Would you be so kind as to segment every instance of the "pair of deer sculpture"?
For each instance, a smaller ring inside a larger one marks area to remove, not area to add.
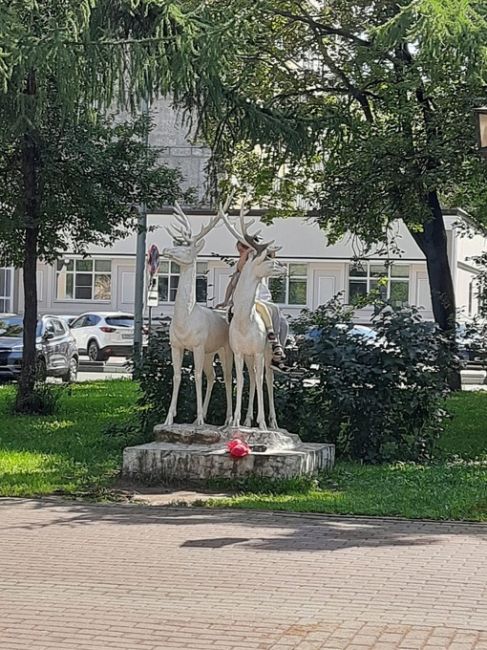
[[[180,244],[163,250],[162,255],[180,265],[180,277],[170,329],[170,339],[173,368],[173,389],[171,402],[165,424],[172,425],[176,415],[184,350],[191,350],[193,354],[197,410],[196,425],[203,425],[206,415],[214,383],[214,357],[218,353],[223,369],[226,393],[226,426],[240,427],[245,363],[249,374],[249,401],[244,426],[252,426],[254,407],[254,396],[257,391],[257,422],[260,429],[267,430],[264,408],[263,385],[265,376],[268,394],[270,429],[277,429],[273,392],[273,372],[271,366],[272,352],[265,325],[255,306],[258,285],[264,278],[279,277],[286,273],[286,268],[270,256],[272,242],[256,243],[255,238],[258,233],[250,235],[248,229],[255,221],[245,222],[245,209],[240,210],[240,231],[228,218],[228,200],[197,234],[193,234],[189,220],[180,206],[176,204],[174,213],[175,223],[167,229],[171,237]],[[229,325],[224,313],[197,304],[195,287],[197,258],[204,246],[204,238],[221,220],[235,238],[251,250],[238,280],[233,297],[233,317]],[[232,378],[233,358],[236,366],[237,389],[235,410],[232,414]],[[203,372],[207,381],[204,399],[202,394]]]

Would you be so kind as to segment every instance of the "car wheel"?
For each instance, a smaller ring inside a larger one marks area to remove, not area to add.
[[[62,381],[66,383],[73,383],[77,380],[78,370],[78,361],[76,357],[73,357],[70,361],[68,370],[66,374],[62,376]]]
[[[96,341],[94,340],[93,340],[89,343],[87,352],[89,357],[90,361],[101,361],[106,360],[104,356],[100,351],[99,347]]]
[[[36,369],[36,381],[43,382],[45,382],[47,377],[47,365],[45,360],[42,356],[37,360]]]

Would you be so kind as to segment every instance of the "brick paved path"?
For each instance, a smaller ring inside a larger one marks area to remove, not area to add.
[[[315,650],[319,649],[378,650],[409,649],[487,650],[487,526],[279,515],[243,512],[86,505],[64,505],[54,502],[0,499],[0,650],[131,650]]]

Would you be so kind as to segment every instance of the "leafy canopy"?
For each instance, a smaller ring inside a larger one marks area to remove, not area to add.
[[[184,193],[180,188],[183,180],[180,172],[159,162],[159,150],[144,145],[145,136],[151,125],[145,118],[117,124],[113,118],[99,116],[96,123],[80,115],[75,121],[62,116],[59,107],[53,104],[50,112],[46,112],[44,123],[36,129],[36,141],[40,151],[39,172],[39,235],[37,253],[40,259],[52,261],[65,251],[82,252],[88,243],[104,245],[127,235],[136,222],[137,206],[143,203],[150,209],[173,203],[177,200],[191,200],[191,192]],[[24,212],[23,171],[18,139],[8,137],[9,133],[0,130],[0,249],[3,262],[21,266],[27,219]]]
[[[432,216],[426,197],[436,192],[444,204],[461,204],[487,223],[487,172],[476,151],[473,107],[485,100],[487,24],[487,5],[473,0],[358,1],[330,0],[325,3],[294,1],[260,0],[256,2],[233,2],[233,10],[254,14],[255,35],[247,51],[240,87],[250,102],[273,114],[291,114],[296,122],[305,126],[305,133],[298,144],[290,140],[287,148],[258,133],[241,141],[235,164],[226,165],[230,173],[236,173],[242,183],[251,183],[256,172],[242,161],[245,150],[249,158],[256,155],[255,144],[260,146],[259,193],[271,195],[271,183],[263,183],[287,163],[286,193],[292,183],[318,207],[321,222],[329,227],[332,239],[350,229],[367,241],[382,239],[388,222],[401,217],[414,232]],[[225,128],[215,129],[213,141],[222,163],[234,149],[239,134],[232,127],[232,112],[230,108]]]

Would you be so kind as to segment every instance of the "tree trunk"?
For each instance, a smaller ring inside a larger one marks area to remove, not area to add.
[[[36,276],[38,227],[33,228],[26,228],[25,233],[23,268],[24,299],[23,340],[23,356],[21,372],[17,393],[17,410],[22,412],[29,411],[30,398],[35,384],[37,360],[36,341],[37,319],[37,285]]]
[[[24,234],[23,275],[24,293],[23,346],[23,356],[21,372],[17,391],[16,410],[25,412],[30,410],[32,402],[31,398],[35,383],[37,359],[36,346],[37,312],[37,284],[36,280],[40,206],[39,167],[40,161],[39,148],[34,132],[28,127],[24,134],[22,145],[22,169],[24,200],[24,215],[25,229]],[[30,70],[26,82],[26,95],[33,99],[36,93],[35,72]]]
[[[412,232],[413,237],[426,257],[428,277],[431,291],[431,298],[434,317],[439,326],[449,337],[454,349],[455,345],[456,301],[447,250],[447,239],[443,216],[439,200],[436,192],[429,192],[426,198],[428,206],[431,212],[431,219],[424,226],[422,232]],[[455,371],[450,378],[450,387],[455,390],[461,387],[460,373]]]

